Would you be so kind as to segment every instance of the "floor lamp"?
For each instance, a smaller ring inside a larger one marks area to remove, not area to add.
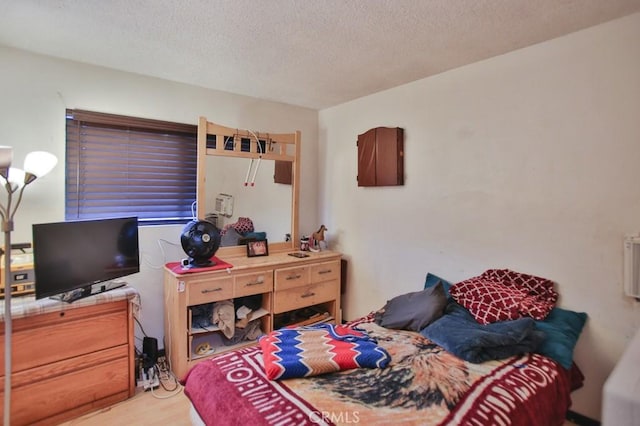
[[[11,285],[11,233],[13,229],[13,219],[22,199],[24,190],[27,185],[50,172],[57,163],[57,158],[51,153],[40,151],[31,152],[25,157],[24,170],[11,167],[13,156],[13,147],[0,146],[0,183],[4,184],[7,195],[4,203],[0,203],[0,212],[2,231],[4,235],[4,289],[5,357],[4,408],[3,425],[10,425],[11,401],[12,346]],[[12,205],[14,193],[18,193],[14,205]]]

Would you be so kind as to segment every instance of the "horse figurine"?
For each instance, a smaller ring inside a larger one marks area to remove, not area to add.
[[[312,233],[310,240],[310,250],[316,252],[320,251],[322,248],[320,243],[323,242],[325,250],[327,247],[324,234],[327,229],[323,223],[316,232]]]

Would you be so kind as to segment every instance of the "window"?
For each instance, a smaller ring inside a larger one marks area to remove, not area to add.
[[[66,209],[65,216],[67,220],[90,219],[137,215],[141,224],[155,224],[184,223],[193,218],[192,205],[196,198],[197,126],[78,110],[66,110]]]

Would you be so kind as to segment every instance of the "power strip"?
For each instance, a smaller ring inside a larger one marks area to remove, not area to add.
[[[159,378],[156,372],[154,367],[150,367],[149,369],[145,370],[141,370],[139,380],[138,378],[137,385],[138,387],[142,387],[145,391],[149,391],[153,389],[157,389],[160,385]]]
[[[151,380],[150,378],[146,384],[145,383],[144,389],[145,391],[156,390],[160,385],[159,378],[155,375]]]

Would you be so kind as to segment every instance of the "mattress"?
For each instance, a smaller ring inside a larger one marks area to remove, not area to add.
[[[632,339],[619,361],[605,383],[603,391],[603,409],[602,424],[613,426],[634,426],[639,424],[640,420],[640,368],[638,368],[640,363],[640,329]]]

